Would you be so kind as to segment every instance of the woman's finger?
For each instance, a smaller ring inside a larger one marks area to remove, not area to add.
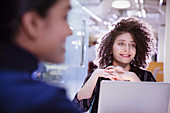
[[[122,67],[118,66],[114,68],[118,73],[124,73],[125,71]]]
[[[107,69],[103,70],[108,73],[113,73],[117,71],[113,69],[109,70],[105,70]]]
[[[109,70],[110,69],[114,69],[116,67],[112,66],[107,66],[109,67],[104,68]]]
[[[108,78],[115,81],[115,80],[119,81],[123,81],[122,77],[116,74],[117,73],[114,73],[110,74],[106,74],[101,77]]]
[[[116,73],[112,73],[112,77],[113,75],[115,79],[116,78],[118,80],[123,81],[123,79],[120,75]]]
[[[123,68],[119,66],[113,67],[115,66],[109,66],[104,69],[106,70],[112,70],[107,72],[110,72],[108,73],[114,72],[115,69],[118,73],[124,73],[125,72]]]

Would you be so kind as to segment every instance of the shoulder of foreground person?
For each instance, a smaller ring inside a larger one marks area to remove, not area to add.
[[[0,71],[0,91],[1,89],[0,98],[0,112],[3,113],[55,113],[53,112],[60,113],[81,113],[72,103],[66,96],[66,94],[65,89],[58,87],[54,87],[50,86],[43,82],[39,81],[31,80],[31,78],[28,78],[30,74],[23,72],[14,72],[4,71]]]

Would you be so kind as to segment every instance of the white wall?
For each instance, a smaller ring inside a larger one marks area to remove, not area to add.
[[[157,62],[163,62],[164,60],[164,52],[165,38],[165,26],[160,26],[158,29],[158,49],[157,58]]]
[[[166,9],[166,16],[165,31],[165,39],[164,43],[165,41],[164,49],[165,47],[164,52],[164,82],[169,82],[170,84],[170,70],[167,69],[170,69],[170,49],[169,51],[170,47],[170,21],[167,20],[170,20],[170,0],[165,1],[167,2]],[[169,102],[169,106],[168,113],[170,113],[170,100]]]
[[[164,53],[165,51],[164,62],[164,81],[166,82],[170,82],[170,49],[169,51],[170,47],[170,1],[168,0],[167,0],[166,13],[166,17],[165,32],[165,44],[164,48],[165,46],[165,50]]]

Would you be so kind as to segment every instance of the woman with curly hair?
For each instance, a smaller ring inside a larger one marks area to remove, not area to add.
[[[80,90],[76,95],[73,101],[77,107],[78,106],[82,111],[88,111],[92,106],[91,111],[91,113],[97,113],[100,84],[101,80],[111,80],[116,81],[114,80],[125,81],[151,81],[155,82],[156,81],[151,72],[144,70],[147,66],[147,60],[152,54],[155,50],[155,44],[154,39],[150,30],[146,24],[140,21],[136,18],[124,18],[116,24],[114,29],[110,32],[104,36],[99,47],[98,58],[98,69],[92,71],[86,78],[83,86]]]

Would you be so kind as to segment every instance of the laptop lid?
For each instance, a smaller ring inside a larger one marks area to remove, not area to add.
[[[99,96],[99,100],[98,113],[167,113],[169,101],[170,91],[170,85],[169,83],[151,82],[133,82],[117,81],[113,81],[103,80],[101,83]]]

